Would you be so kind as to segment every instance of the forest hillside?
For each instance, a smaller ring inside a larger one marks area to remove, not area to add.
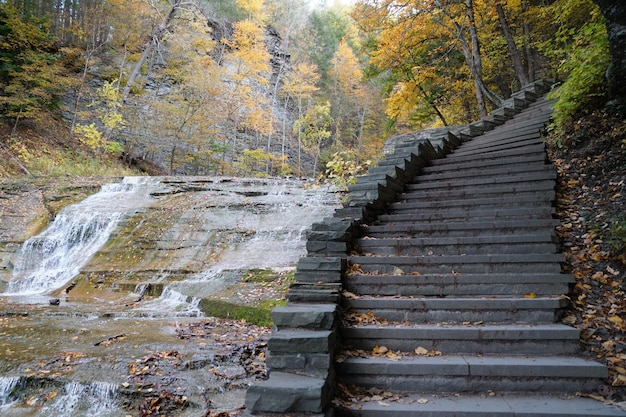
[[[467,123],[477,120],[525,85],[542,77],[564,82],[554,95],[558,101],[554,124],[557,134],[576,113],[603,103],[607,90],[604,75],[609,63],[609,44],[604,19],[597,5],[590,0],[570,0],[562,2],[534,2],[525,0],[407,1],[308,2],[301,0],[80,0],[9,0],[0,2],[0,117],[1,175],[88,175],[101,173],[204,174],[253,176],[292,175],[328,178],[346,184],[379,158],[384,140],[394,134],[424,128]]]

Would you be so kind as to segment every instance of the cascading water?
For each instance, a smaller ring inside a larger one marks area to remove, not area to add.
[[[149,195],[150,188],[146,186],[150,179],[141,177],[129,177],[119,183],[104,185],[100,192],[87,198],[81,202],[64,208],[44,232],[27,240],[22,246],[13,274],[13,279],[8,285],[5,295],[18,295],[43,294],[61,287],[79,273],[80,268],[87,263],[94,253],[104,245],[121,220],[128,214],[149,205],[152,200]]]
[[[92,417],[105,416],[109,416],[114,409],[116,412],[119,407],[117,399],[117,386],[113,384],[100,382],[94,382],[89,384],[85,384],[77,382],[70,382],[65,385],[64,392],[55,399],[49,406],[43,407],[39,414],[41,417],[54,415],[55,416],[88,416]]]
[[[16,389],[20,381],[20,377],[0,377],[0,410],[2,410],[2,407],[6,405],[11,403],[11,396]]]
[[[213,296],[238,280],[249,270],[268,269],[276,271],[292,269],[299,257],[305,254],[306,232],[313,223],[332,213],[337,204],[335,195],[328,188],[316,189],[306,189],[298,180],[248,180],[226,184],[217,183],[213,188],[206,191],[203,198],[211,202],[211,209],[197,216],[194,224],[208,236],[219,237],[204,244],[210,247],[222,246],[218,255],[207,267],[183,280],[165,285],[161,297],[146,305],[141,306],[138,310],[167,311],[177,311],[179,315],[194,314],[200,298]]]

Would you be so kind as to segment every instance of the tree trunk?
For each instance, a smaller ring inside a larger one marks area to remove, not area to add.
[[[174,19],[175,15],[183,0],[175,0],[170,11],[157,28],[153,32],[150,40],[147,44],[146,47],[139,60],[136,64],[127,82],[122,94],[121,101],[124,102],[128,96],[133,85],[137,77],[139,76],[142,66],[152,51],[152,50],[158,43],[163,34],[167,29],[171,21]]]
[[[529,84],[529,80],[527,75],[523,68],[519,52],[509,28],[502,4],[498,1],[495,6],[499,19],[502,32],[507,44],[510,56],[515,72],[517,78],[521,88]]]
[[[444,116],[434,102],[434,100],[428,95],[426,91],[422,86],[422,85],[419,84],[417,85],[420,91],[426,100],[443,124],[444,126],[448,126],[448,123]]]
[[[469,28],[471,44],[471,63],[470,65],[473,69],[474,77],[474,81],[477,93],[476,94],[479,105],[479,109],[481,117],[487,117],[487,111],[484,99],[482,84],[483,86],[482,73],[482,61],[480,51],[480,44],[479,44],[474,13],[473,0],[465,0],[467,16],[469,20]]]
[[[465,0],[466,9],[470,27],[471,48],[465,37],[461,26],[448,12],[443,5],[440,0],[435,0],[435,5],[452,20],[453,29],[442,23],[442,25],[455,35],[461,46],[461,50],[470,69],[473,79],[477,104],[481,117],[487,116],[487,111],[485,101],[486,97],[494,106],[498,106],[503,100],[486,86],[482,78],[482,65],[479,42],[475,24],[473,0]]]
[[[610,99],[621,106],[621,111],[626,113],[626,6],[625,0],[593,0],[599,7],[605,19],[607,29],[611,61],[606,74]]]
[[[527,74],[528,78],[531,83],[535,81],[535,76],[536,68],[535,70],[536,57],[534,49],[532,47],[532,41],[530,25],[525,18],[523,23],[524,39],[524,48],[526,60]],[[524,14],[528,11],[529,7],[527,1],[522,1],[521,6]]]

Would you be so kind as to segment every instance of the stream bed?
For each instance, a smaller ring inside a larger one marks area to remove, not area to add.
[[[210,411],[236,414],[242,408],[247,386],[265,377],[265,353],[271,325],[266,318],[270,309],[284,297],[299,257],[305,254],[306,230],[315,222],[333,214],[338,198],[330,188],[309,187],[302,180],[186,177],[126,178],[77,203],[63,208],[43,231],[27,238],[13,253],[4,251],[2,262],[11,266],[11,275],[0,276],[0,416],[140,416],[149,415],[204,416]],[[86,226],[91,219],[97,219],[93,227]]]

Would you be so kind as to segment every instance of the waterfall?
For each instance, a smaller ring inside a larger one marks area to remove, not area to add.
[[[204,199],[211,202],[210,210],[193,210],[195,230],[202,230],[207,240],[197,246],[210,248],[206,252],[215,249],[215,256],[206,259],[203,270],[199,270],[183,280],[163,282],[163,291],[158,299],[140,306],[137,310],[158,311],[162,313],[169,311],[178,315],[196,313],[201,299],[215,297],[227,287],[236,283],[250,270],[271,270],[278,273],[293,270],[300,257],[306,254],[306,233],[313,223],[331,214],[337,206],[336,196],[330,192],[330,187],[311,188],[303,187],[301,182],[289,180],[261,179],[244,179],[217,184],[204,193]],[[180,235],[174,241],[184,241],[186,236]],[[159,282],[156,276],[151,282]]]
[[[104,185],[99,192],[76,204],[63,208],[47,229],[40,234],[29,239],[22,245],[13,273],[13,278],[7,288],[7,295],[43,294],[61,287],[79,273],[80,270],[89,260],[108,240],[120,221],[128,214],[146,206],[152,201],[149,195],[149,188],[144,185],[150,180],[141,177],[129,177],[119,183]]]
[[[103,382],[94,382],[86,385],[78,382],[70,382],[65,385],[63,394],[59,395],[51,405],[42,408],[40,415],[45,416],[55,415],[60,416],[83,416],[87,415],[92,417],[110,415],[112,411],[117,411],[119,407],[117,399],[117,385]]]
[[[4,405],[10,404],[10,397],[18,387],[20,381],[20,377],[0,377],[0,411]]]

